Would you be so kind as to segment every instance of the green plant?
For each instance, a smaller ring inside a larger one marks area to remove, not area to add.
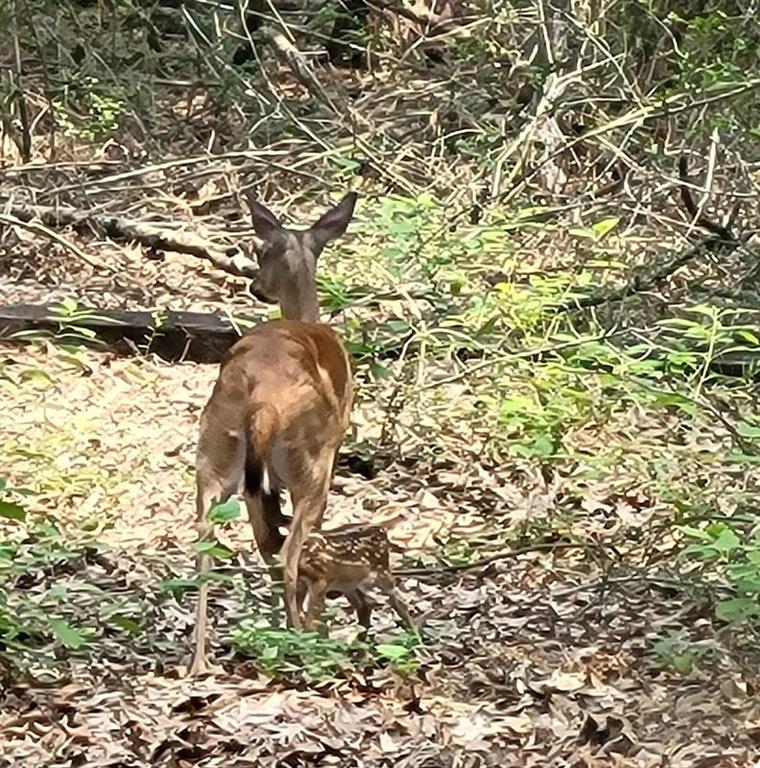
[[[90,141],[113,133],[118,127],[126,102],[117,85],[103,82],[96,77],[75,75],[66,85],[61,96],[53,101],[56,119],[64,131]]]
[[[14,334],[11,338],[38,339],[52,339],[66,349],[72,351],[78,346],[103,346],[103,341],[97,337],[96,331],[82,324],[95,321],[100,324],[120,325],[119,321],[87,308],[81,307],[76,300],[65,298],[57,305],[51,306],[48,321],[57,324],[55,331],[37,330],[20,331]]]
[[[0,517],[23,522],[26,518],[26,509],[20,504],[3,498],[7,488],[7,481],[4,477],[0,477]]]
[[[705,645],[693,642],[686,638],[682,632],[672,631],[654,643],[652,649],[658,662],[663,666],[671,667],[680,674],[685,676],[691,674],[696,663],[703,658],[712,655],[712,649]]]
[[[375,644],[357,638],[350,642],[323,636],[314,632],[306,632],[270,626],[267,619],[255,617],[246,620],[234,631],[232,641],[239,652],[256,660],[262,669],[285,676],[302,676],[306,681],[315,682],[330,680],[368,666],[380,666],[390,663],[395,670],[403,674],[412,672],[418,665],[415,651],[422,642],[417,634],[408,631],[399,634],[391,641]]]
[[[719,599],[715,607],[716,618],[735,624],[760,622],[760,527],[746,535],[728,522],[713,522],[702,528],[681,525],[680,529],[691,542],[681,553],[681,557],[696,565],[697,573],[707,580],[714,574],[726,580],[732,592],[730,597]]]
[[[308,680],[317,681],[334,678],[339,671],[348,667],[352,656],[363,652],[366,647],[359,643],[351,644],[338,640],[323,637],[316,633],[304,632],[268,626],[268,622],[245,622],[233,633],[233,644],[245,655],[253,657],[262,668],[268,671],[288,675],[301,672]]]

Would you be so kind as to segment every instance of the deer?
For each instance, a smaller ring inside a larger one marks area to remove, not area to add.
[[[282,318],[263,322],[237,341],[224,356],[214,388],[201,414],[196,457],[196,524],[203,539],[213,534],[213,523],[207,518],[211,509],[241,489],[255,542],[273,580],[284,581],[286,621],[291,628],[303,628],[297,596],[298,565],[302,547],[312,530],[321,526],[340,446],[348,428],[353,397],[353,376],[348,352],[338,334],[329,326],[319,322],[319,308],[315,275],[318,259],[325,246],[344,234],[355,210],[357,195],[352,191],[306,230],[287,229],[269,209],[252,197],[248,199],[254,231],[262,243],[257,250],[258,271],[249,289],[255,298],[268,304],[279,304]],[[194,656],[188,672],[192,677],[211,670],[206,654],[209,583],[204,577],[211,565],[209,556],[199,552],[197,567],[201,576],[195,616]],[[282,533],[281,493],[288,490],[294,512],[286,535]]]
[[[394,610],[409,629],[416,632],[416,625],[405,602],[399,594],[390,567],[389,551],[392,547],[386,531],[387,525],[359,524],[345,524],[337,528],[313,531],[306,540],[301,551],[299,566],[299,601],[302,606],[307,596],[309,603],[304,622],[304,630],[315,631],[317,621],[322,614],[326,597],[341,593],[347,597],[366,633],[371,625],[371,606],[365,593],[375,586],[387,595]]]

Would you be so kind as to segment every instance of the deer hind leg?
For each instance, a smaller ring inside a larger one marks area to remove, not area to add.
[[[224,503],[237,490],[242,474],[242,446],[238,452],[231,446],[233,450],[228,452],[229,462],[225,465],[206,461],[204,453],[199,449],[199,456],[196,469],[196,523],[201,541],[213,534],[213,524],[208,519],[208,514],[215,503]],[[211,568],[211,557],[199,552],[196,566],[200,579],[196,611],[196,617],[194,637],[195,643],[193,660],[189,671],[189,675],[200,675],[210,670],[206,655],[206,644],[208,624],[208,599],[209,583],[205,576]]]
[[[272,626],[279,626],[279,600],[275,585],[283,583],[283,571],[277,560],[285,538],[278,528],[286,521],[281,512],[279,493],[266,494],[262,492],[250,493],[246,491],[244,497],[249,519],[257,547],[268,568],[272,584],[270,600]]]
[[[334,453],[334,448],[324,449],[307,466],[303,466],[303,457],[298,457],[302,463],[298,475],[292,476],[289,486],[293,507],[293,519],[282,549],[287,619],[290,626],[296,629],[302,629],[302,618],[297,602],[298,566],[304,542],[313,530],[320,525],[326,506],[329,490]]]

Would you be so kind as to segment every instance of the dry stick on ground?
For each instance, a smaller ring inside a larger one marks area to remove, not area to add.
[[[71,251],[79,258],[91,266],[97,268],[101,268],[102,264],[91,257],[75,245],[58,233],[39,223],[31,221],[26,221],[12,215],[0,214],[0,224],[4,224],[10,226],[17,226],[27,230],[38,234],[42,234]]]
[[[588,549],[590,545],[570,542],[559,542],[555,543],[537,544],[496,553],[473,562],[423,568],[399,569],[393,569],[392,574],[400,576],[416,576],[428,574],[458,572],[481,568],[502,560],[511,559],[536,552],[551,552],[570,549]]]
[[[49,227],[72,226],[77,229],[92,227],[110,237],[136,241],[150,248],[183,253],[207,260],[219,269],[236,276],[254,279],[258,273],[258,268],[248,259],[242,256],[237,248],[222,248],[207,240],[194,234],[160,227],[120,216],[104,214],[94,214],[74,209],[42,206],[11,206],[5,218],[14,217],[18,223],[32,224],[36,218]],[[42,227],[37,228],[49,236],[54,234]]]

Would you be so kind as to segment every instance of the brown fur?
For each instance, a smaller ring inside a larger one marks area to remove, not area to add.
[[[348,427],[353,394],[353,381],[348,354],[338,335],[328,326],[317,322],[315,271],[318,255],[326,244],[343,233],[353,212],[356,197],[352,193],[308,230],[301,232],[284,228],[270,211],[253,200],[251,204],[254,226],[264,243],[259,253],[260,274],[253,287],[254,295],[268,301],[279,301],[285,319],[262,323],[234,345],[223,361],[213,392],[202,414],[196,462],[196,511],[199,524],[208,532],[207,515],[214,503],[223,502],[244,485],[244,500],[257,545],[275,580],[284,576],[288,622],[299,629],[302,624],[296,591],[300,551],[313,528],[321,523],[339,448]],[[196,674],[207,670],[205,651],[208,584],[201,582],[196,619],[196,648],[191,673]],[[290,493],[294,515],[287,537],[278,530],[285,520],[280,510],[280,492],[286,488]],[[208,557],[200,557],[199,568],[202,574],[210,568]],[[282,550],[283,569],[275,566],[274,559]]]

